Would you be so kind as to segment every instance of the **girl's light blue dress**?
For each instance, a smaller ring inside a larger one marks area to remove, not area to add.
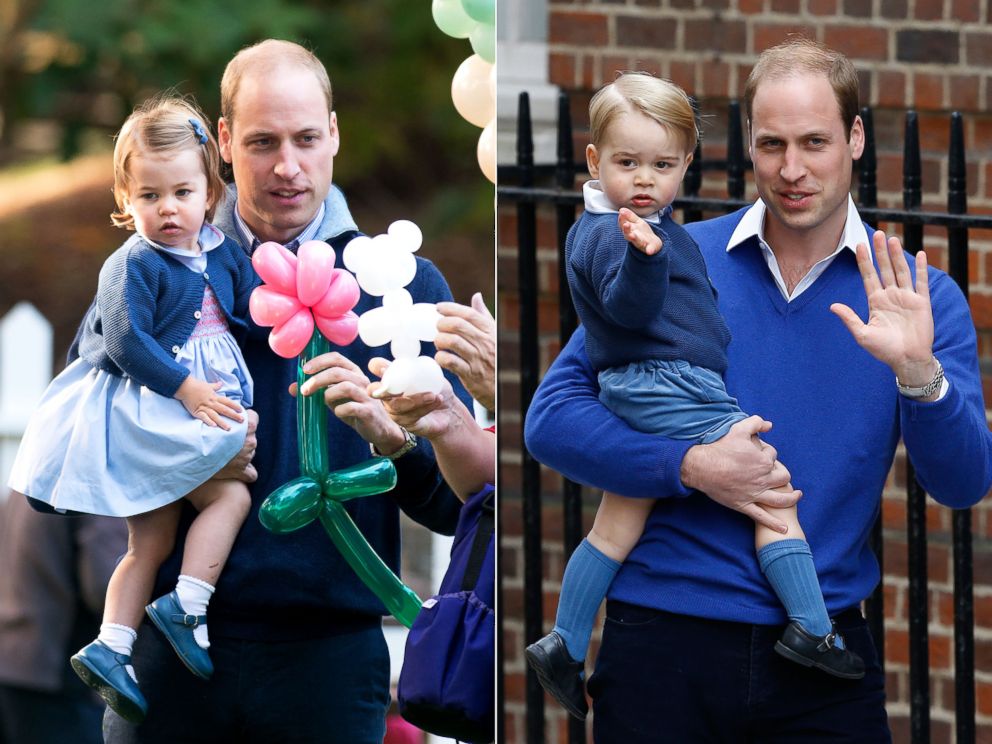
[[[126,377],[118,377],[77,359],[51,382],[23,437],[10,477],[9,488],[51,505],[55,510],[124,517],[142,514],[180,499],[214,475],[240,451],[246,438],[247,423],[224,418],[231,430],[208,426],[192,416],[177,399],[164,397]],[[205,292],[200,318],[192,334],[175,359],[200,380],[223,382],[218,392],[246,408],[252,405],[252,381],[240,349],[229,331],[224,315],[208,285]],[[204,272],[207,256],[154,244],[159,249],[171,253],[192,271]]]

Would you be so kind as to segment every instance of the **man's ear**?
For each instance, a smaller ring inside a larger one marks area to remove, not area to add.
[[[336,116],[336,112],[331,111],[329,119],[329,126],[332,148],[332,157],[337,155],[340,145],[340,134]]]
[[[218,121],[218,142],[220,154],[222,158],[229,165],[232,161],[231,155],[232,135],[229,125],[225,118],[221,117]]]
[[[597,149],[592,143],[586,146],[586,157],[588,170],[593,179],[599,179],[599,168],[600,156]]]
[[[859,160],[864,150],[866,137],[862,120],[860,116],[856,116],[851,128],[849,143],[851,150],[853,160]]]

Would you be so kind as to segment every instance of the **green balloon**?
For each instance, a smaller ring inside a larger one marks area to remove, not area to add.
[[[384,604],[389,612],[400,622],[409,629],[420,610],[421,602],[418,596],[400,581],[368,544],[343,506],[335,501],[327,501],[319,518],[330,538],[354,571]]]
[[[462,6],[466,14],[475,21],[486,24],[491,25],[495,24],[495,0],[460,0]]]
[[[285,534],[305,526],[314,520],[322,510],[322,492],[320,484],[307,476],[302,476],[280,486],[266,499],[259,511],[259,519],[267,529],[276,534]]]
[[[383,493],[395,487],[398,477],[392,461],[378,457],[329,473],[329,451],[327,428],[328,412],[322,395],[297,395],[297,437],[301,476],[281,486],[271,493],[260,508],[259,518],[264,527],[276,534],[285,534],[305,526],[318,518],[334,544],[358,576],[402,624],[410,628],[422,602],[386,565],[370,546],[340,502],[353,498]],[[305,362],[330,350],[330,342],[316,330],[298,360],[297,381],[301,387],[308,377],[302,370]]]
[[[397,481],[395,466],[387,458],[377,457],[350,467],[328,473],[323,481],[323,492],[329,500],[344,501],[359,497],[383,493],[394,488]]]
[[[468,38],[475,25],[475,21],[465,13],[460,0],[432,0],[432,16],[439,29],[444,33],[455,38]]]
[[[490,64],[495,64],[496,58],[495,48],[496,42],[495,26],[485,23],[478,23],[469,36],[473,51]]]

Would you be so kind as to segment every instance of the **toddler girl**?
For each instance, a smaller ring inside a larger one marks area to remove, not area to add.
[[[566,244],[567,275],[576,310],[586,330],[588,357],[597,370],[602,402],[635,429],[705,444],[721,439],[735,423],[747,417],[723,386],[729,332],[719,310],[700,250],[688,233],[671,219],[671,206],[693,154],[698,136],[693,108],[683,91],[671,83],[640,73],[627,73],[599,91],[589,104],[592,142],[587,148],[587,165],[594,180],[584,185],[585,210],[569,233]],[[526,657],[546,689],[574,716],[584,718],[587,710],[582,681],[582,666],[597,610],[619,568],[641,536],[654,501],[604,493],[592,530],[568,561],[553,632],[527,648]],[[774,649],[790,660],[848,679],[864,676],[864,662],[846,648],[831,626],[808,545],[793,508],[774,511],[789,528],[784,535],[757,524],[755,538],[759,564],[792,621]]]
[[[80,357],[54,379],[28,426],[11,472],[10,487],[50,510],[126,517],[130,537],[128,550],[110,579],[99,637],[72,657],[72,667],[120,716],[139,723],[148,709],[129,660],[143,608],[148,602],[160,564],[172,551],[183,497],[199,511],[189,530],[177,588],[143,609],[175,649],[182,661],[199,678],[211,677],[205,609],[251,502],[245,483],[211,478],[241,450],[248,430],[242,406],[251,406],[252,382],[232,332],[247,331],[248,300],[255,273],[242,250],[207,221],[225,188],[219,176],[219,151],[203,113],[186,99],[161,95],[141,106],[124,122],[114,152],[115,225],[137,232],[108,258],[100,272],[96,301],[79,336]]]

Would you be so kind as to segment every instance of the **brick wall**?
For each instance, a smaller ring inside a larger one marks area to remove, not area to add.
[[[549,2],[550,80],[572,96],[577,158],[586,142],[584,127],[589,96],[619,70],[641,69],[673,79],[699,100],[704,119],[704,158],[724,158],[727,101],[739,96],[756,54],[795,32],[807,34],[850,55],[862,79],[862,103],[873,107],[879,158],[879,204],[901,206],[903,121],[908,107],[919,111],[923,154],[923,209],[945,209],[949,111],[961,110],[965,121],[969,212],[992,214],[992,35],[990,3],[973,0],[643,0],[576,2]],[[512,205],[498,210],[498,274],[500,323],[501,569],[504,608],[507,742],[524,742],[522,585],[523,568],[519,490],[520,421],[517,368],[516,225]],[[901,450],[884,494],[886,637],[888,705],[895,741],[909,741],[908,600],[904,459]],[[954,742],[953,615],[949,511],[932,503],[928,509],[932,741]],[[992,518],[984,503],[973,512],[975,593],[978,740],[992,742]],[[992,232],[971,232],[970,294],[985,379],[986,402],[992,399]],[[538,215],[540,291],[539,319],[542,368],[547,366],[558,351],[556,303],[557,287],[554,214],[544,207]],[[555,474],[542,470],[544,606],[545,627],[552,621],[564,560],[561,535],[560,482]],[[931,263],[946,269],[944,230],[927,228],[924,238]],[[550,702],[547,716],[548,742],[565,741],[564,714]],[[707,176],[703,192],[723,197],[726,185],[717,177]],[[585,518],[589,528],[597,499],[587,490]]]

